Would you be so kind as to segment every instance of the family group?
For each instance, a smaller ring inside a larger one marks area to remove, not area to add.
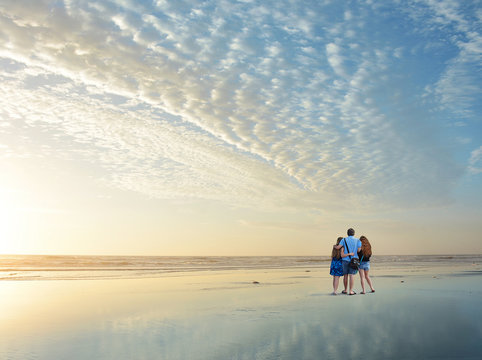
[[[368,284],[373,294],[375,292],[369,275],[370,265],[370,258],[372,254],[371,245],[367,238],[363,235],[359,239],[354,237],[355,233],[354,229],[350,228],[347,232],[348,236],[344,238],[340,237],[337,239],[337,243],[333,246],[330,273],[333,277],[333,295],[337,295],[340,277],[343,277],[344,289],[341,294],[346,294],[353,295],[357,294],[353,291],[354,277],[359,271],[362,290],[360,294],[365,294],[365,280]],[[348,284],[350,289],[347,291]]]

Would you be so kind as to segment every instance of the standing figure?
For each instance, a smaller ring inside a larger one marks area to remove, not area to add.
[[[357,294],[353,291],[354,280],[352,276],[357,274],[358,270],[350,267],[349,265],[351,258],[358,258],[357,253],[361,248],[361,243],[359,239],[354,237],[355,233],[354,229],[351,228],[347,230],[347,237],[343,239],[339,244],[343,246],[342,253],[342,259],[344,279],[344,291],[341,293],[347,294],[348,281],[349,283],[349,295],[353,295]],[[343,254],[347,254],[349,256],[344,257]]]
[[[343,276],[343,271],[341,251],[341,246],[339,246],[340,241],[344,238],[338,237],[337,241],[335,246],[333,246],[332,253],[332,257],[330,269],[330,273],[333,277],[333,291],[332,295],[337,295],[337,291],[339,284],[340,277]]]
[[[362,290],[361,294],[365,294],[365,279],[370,287],[372,293],[376,292],[372,284],[371,279],[369,275],[370,265],[370,258],[372,254],[371,245],[367,238],[364,236],[360,237],[361,244],[361,248],[358,252],[358,256],[360,260],[359,272]]]

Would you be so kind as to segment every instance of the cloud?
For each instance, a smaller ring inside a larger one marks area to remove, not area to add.
[[[472,151],[471,154],[469,161],[470,166],[469,167],[469,171],[473,174],[478,174],[482,173],[482,146]]]
[[[302,222],[291,222],[287,221],[279,222],[266,222],[250,221],[242,219],[237,222],[242,225],[246,227],[271,229],[296,231],[305,230],[312,230],[319,229],[319,224],[314,223]]]
[[[411,15],[419,21],[425,21],[427,25],[416,29],[421,33],[426,35],[431,41],[426,44],[430,46],[441,46],[452,49],[456,54],[449,59],[435,86],[435,92],[442,106],[450,111],[459,118],[472,118],[476,116],[476,110],[482,89],[480,85],[482,79],[479,71],[482,60],[482,35],[480,31],[480,12],[474,11],[472,2],[464,3],[452,0],[435,1],[431,0],[418,1],[422,6],[412,8]],[[440,38],[438,44],[434,39]]]
[[[5,122],[23,124],[15,129],[32,144],[48,144],[50,149],[40,154],[87,161],[104,170],[103,181],[111,185],[161,198],[204,198],[246,205],[324,208],[338,207],[341,201],[364,208],[436,205],[449,199],[447,195],[462,172],[439,138],[418,136],[417,130],[429,132],[437,126],[424,119],[427,111],[399,109],[408,101],[408,92],[399,91],[400,96],[388,96],[386,91],[399,81],[394,61],[400,62],[410,53],[390,38],[373,37],[367,25],[373,12],[360,3],[358,10],[342,7],[333,13],[331,5],[319,4],[308,8],[281,1],[267,5],[254,2],[205,2],[190,6],[183,3],[87,2],[73,0],[66,2],[33,2],[30,8],[12,1],[0,4],[1,106]],[[440,96],[445,104],[462,102],[458,110],[463,111],[472,100],[473,84],[465,65],[476,47],[475,39],[465,43],[466,53],[449,63],[444,76],[435,84],[425,84],[436,89],[430,96]],[[462,93],[450,92],[461,73],[466,75]],[[463,25],[452,8],[444,8],[444,16]],[[13,130],[6,127],[5,136],[13,137]],[[409,89],[422,95],[423,90]],[[350,39],[340,35],[351,33]]]
[[[345,77],[346,75],[345,71],[343,67],[344,58],[341,54],[341,48],[337,45],[334,43],[330,43],[326,45],[327,58],[329,63],[337,75]]]

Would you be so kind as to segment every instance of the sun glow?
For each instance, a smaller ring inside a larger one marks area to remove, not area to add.
[[[19,228],[20,212],[16,195],[17,191],[7,188],[0,188],[0,253],[7,254],[12,253],[15,248],[16,238],[15,234],[18,228]]]

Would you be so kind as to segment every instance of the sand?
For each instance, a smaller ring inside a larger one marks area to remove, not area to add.
[[[376,294],[331,296],[331,279],[326,268],[276,270],[272,269],[179,273],[154,278],[107,280],[0,281],[0,359],[249,359],[351,359],[363,357],[369,359],[479,359],[482,352],[482,272],[479,265],[463,264],[452,269],[438,268],[432,265],[421,268],[400,269],[396,268],[371,269]],[[355,290],[360,291],[359,279],[357,275]]]

